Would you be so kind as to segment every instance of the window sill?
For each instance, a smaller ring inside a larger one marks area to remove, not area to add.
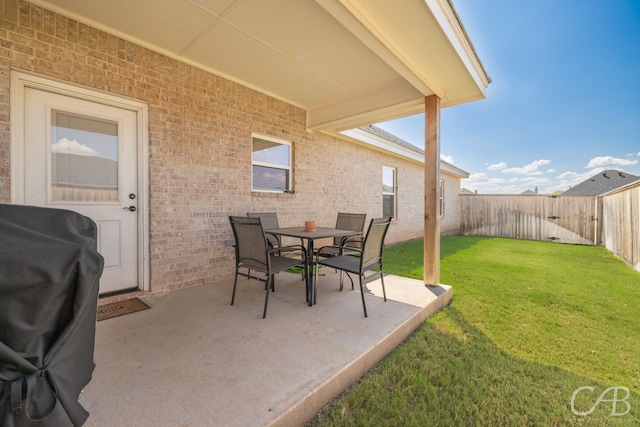
[[[283,198],[294,197],[296,193],[276,192],[270,192],[252,191],[251,193],[252,197],[263,198]]]

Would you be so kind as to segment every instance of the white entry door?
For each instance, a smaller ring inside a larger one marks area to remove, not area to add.
[[[89,217],[97,223],[98,235],[98,250],[106,262],[100,282],[100,293],[105,294],[139,287],[138,208],[138,158],[137,112],[43,90],[26,87],[24,96],[24,204],[72,210]]]

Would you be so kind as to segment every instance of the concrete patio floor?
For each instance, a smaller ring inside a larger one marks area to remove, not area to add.
[[[429,316],[449,304],[453,293],[449,286],[426,287],[419,281],[393,276],[384,276],[388,301],[384,303],[379,280],[368,284],[365,296],[369,317],[364,318],[359,291],[352,291],[349,284],[342,293],[338,291],[338,273],[327,271],[319,280],[317,305],[310,307],[304,303],[304,287],[299,275],[284,272],[276,276],[276,292],[270,295],[267,319],[261,319],[264,299],[264,289],[260,283],[240,278],[234,307],[229,305],[233,280],[141,297],[152,309],[98,322],[95,352],[96,367],[92,380],[82,393],[80,402],[91,414],[85,426],[293,426],[302,425],[397,346]]]

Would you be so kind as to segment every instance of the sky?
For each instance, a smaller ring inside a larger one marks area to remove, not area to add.
[[[461,187],[483,194],[515,194],[530,190],[545,194],[566,190],[604,170],[615,169],[640,176],[640,0],[453,0],[454,6],[492,83],[488,86],[486,99],[441,109],[441,158],[470,173],[469,179],[462,179]],[[424,115],[420,114],[376,125],[418,147],[424,148]]]

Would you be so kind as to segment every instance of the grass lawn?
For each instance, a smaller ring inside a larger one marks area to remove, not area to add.
[[[398,348],[312,422],[315,426],[604,426],[639,426],[640,420],[640,273],[618,260],[604,248],[496,238],[452,236],[441,239],[441,282],[453,286],[454,295],[451,305],[430,318]],[[422,280],[423,249],[420,241],[388,248],[385,252],[385,272]],[[573,412],[585,413],[595,406],[594,412],[580,416]]]

